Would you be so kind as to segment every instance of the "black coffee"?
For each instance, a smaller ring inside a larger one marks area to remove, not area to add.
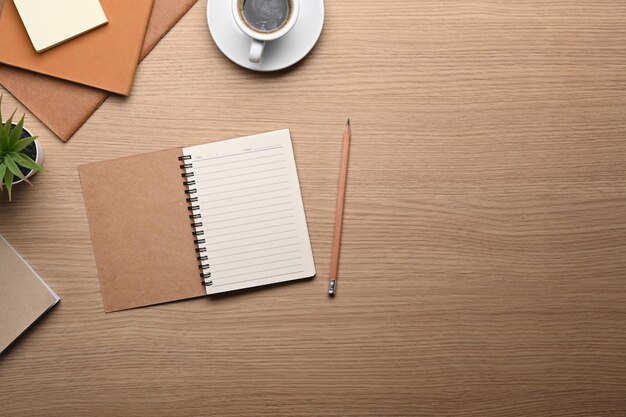
[[[242,15],[246,23],[253,29],[259,32],[269,33],[278,30],[286,23],[290,16],[291,10],[290,0],[244,0],[241,9]]]

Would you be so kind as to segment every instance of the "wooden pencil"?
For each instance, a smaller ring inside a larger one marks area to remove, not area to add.
[[[328,294],[333,297],[336,293],[337,287],[337,278],[340,250],[343,218],[348,167],[349,153],[351,134],[350,120],[348,119],[345,127],[343,139],[339,183],[334,230],[330,268]]]

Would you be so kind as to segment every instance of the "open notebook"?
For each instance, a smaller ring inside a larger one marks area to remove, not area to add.
[[[106,311],[112,311],[192,297],[311,277],[316,275],[289,130],[273,132],[185,148],[180,148],[80,166],[80,173]]]

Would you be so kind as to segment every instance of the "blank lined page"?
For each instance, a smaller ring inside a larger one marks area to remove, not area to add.
[[[182,153],[190,158],[186,160],[192,211],[195,216],[197,237],[207,294],[212,294],[315,276],[315,269],[289,130],[281,130],[262,134],[185,148]]]

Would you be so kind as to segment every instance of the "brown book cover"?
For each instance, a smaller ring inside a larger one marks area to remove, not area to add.
[[[79,169],[105,310],[109,312],[177,300],[206,295],[206,290],[200,279],[197,256],[181,172],[179,157],[183,154],[181,148],[173,149],[83,165]]]
[[[107,98],[109,93],[97,89],[55,78],[0,64],[0,83],[62,140],[67,141]],[[154,48],[159,41],[193,5],[198,0],[155,0],[146,35],[141,52],[142,59]],[[0,0],[0,6],[4,0]]]
[[[34,49],[13,1],[7,0],[0,17],[0,62],[39,73],[98,88],[123,95],[129,95],[131,90],[154,0],[100,0],[110,23],[106,25],[40,54]]]
[[[0,352],[4,351],[12,343],[38,319],[58,302],[59,298],[13,248],[0,235]]]

